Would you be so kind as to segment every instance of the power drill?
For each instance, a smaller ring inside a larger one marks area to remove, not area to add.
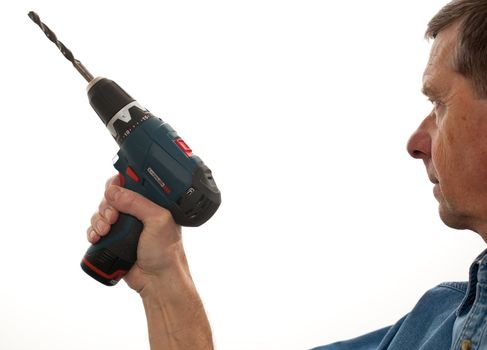
[[[139,104],[119,86],[111,80],[99,77],[94,78],[91,74],[71,52],[41,20],[37,14],[31,11],[28,15],[43,31],[88,82],[87,91],[90,104],[106,126],[120,147],[113,165],[119,172],[121,186],[139,193],[159,205],[170,211],[176,223],[185,226],[199,226],[211,218],[221,204],[221,195],[210,170],[198,156],[194,155],[192,151],[171,126],[155,116]],[[81,262],[82,269],[89,275],[107,286],[114,286],[130,270],[137,258],[136,253],[139,238],[144,225],[132,215],[120,213],[118,221],[112,225],[109,234],[102,238],[88,249]]]

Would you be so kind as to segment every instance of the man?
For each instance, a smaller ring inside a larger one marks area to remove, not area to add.
[[[487,0],[455,0],[448,4],[429,22],[426,38],[434,39],[429,60],[423,76],[423,92],[433,104],[432,110],[409,140],[407,148],[412,157],[423,160],[430,180],[434,185],[434,195],[439,203],[439,214],[444,223],[453,228],[474,230],[487,242]],[[487,258],[483,252],[470,268],[470,283],[444,283],[426,293],[411,312],[394,325],[347,342],[338,343],[319,348],[323,350],[415,349],[428,350],[436,349],[451,350],[487,349]]]
[[[432,101],[433,109],[409,140],[408,151],[412,157],[423,160],[430,180],[434,185],[434,194],[439,203],[440,218],[450,227],[475,231],[487,240],[487,0],[454,0],[440,11],[429,24],[426,36],[434,40],[429,61],[423,76],[423,92]],[[137,263],[125,278],[126,282],[141,295],[147,316],[151,349],[212,349],[211,331],[202,305],[190,275],[181,240],[181,228],[174,223],[169,212],[131,191],[118,187],[117,178],[110,180],[103,200],[88,229],[88,240],[93,243],[108,232],[110,224],[115,222],[119,211],[138,217],[145,225],[140,239]],[[380,350],[487,349],[487,258],[483,252],[472,264],[469,283],[444,283],[427,292],[409,314],[405,316],[394,325],[349,341],[337,343],[319,348],[323,350]]]

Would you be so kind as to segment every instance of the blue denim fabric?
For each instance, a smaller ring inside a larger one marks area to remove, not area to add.
[[[313,350],[466,350],[487,350],[487,249],[473,263],[470,268],[469,282],[453,282],[443,283],[428,291],[418,302],[412,311],[393,325],[348,341],[339,342],[317,348]]]

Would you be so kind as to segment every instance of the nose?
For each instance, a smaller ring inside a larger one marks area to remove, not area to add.
[[[430,115],[425,118],[418,128],[411,136],[407,144],[407,151],[413,158],[425,160],[431,158],[431,134],[432,116]]]

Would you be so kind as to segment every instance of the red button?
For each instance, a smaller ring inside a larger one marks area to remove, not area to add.
[[[121,188],[122,187],[126,186],[125,185],[125,178],[122,173],[119,172],[118,176]]]
[[[130,166],[126,168],[126,173],[133,181],[137,182],[140,182],[140,178],[139,177],[131,167]]]
[[[175,142],[182,151],[189,157],[193,155],[191,148],[185,143],[183,139],[179,138],[175,140]]]

